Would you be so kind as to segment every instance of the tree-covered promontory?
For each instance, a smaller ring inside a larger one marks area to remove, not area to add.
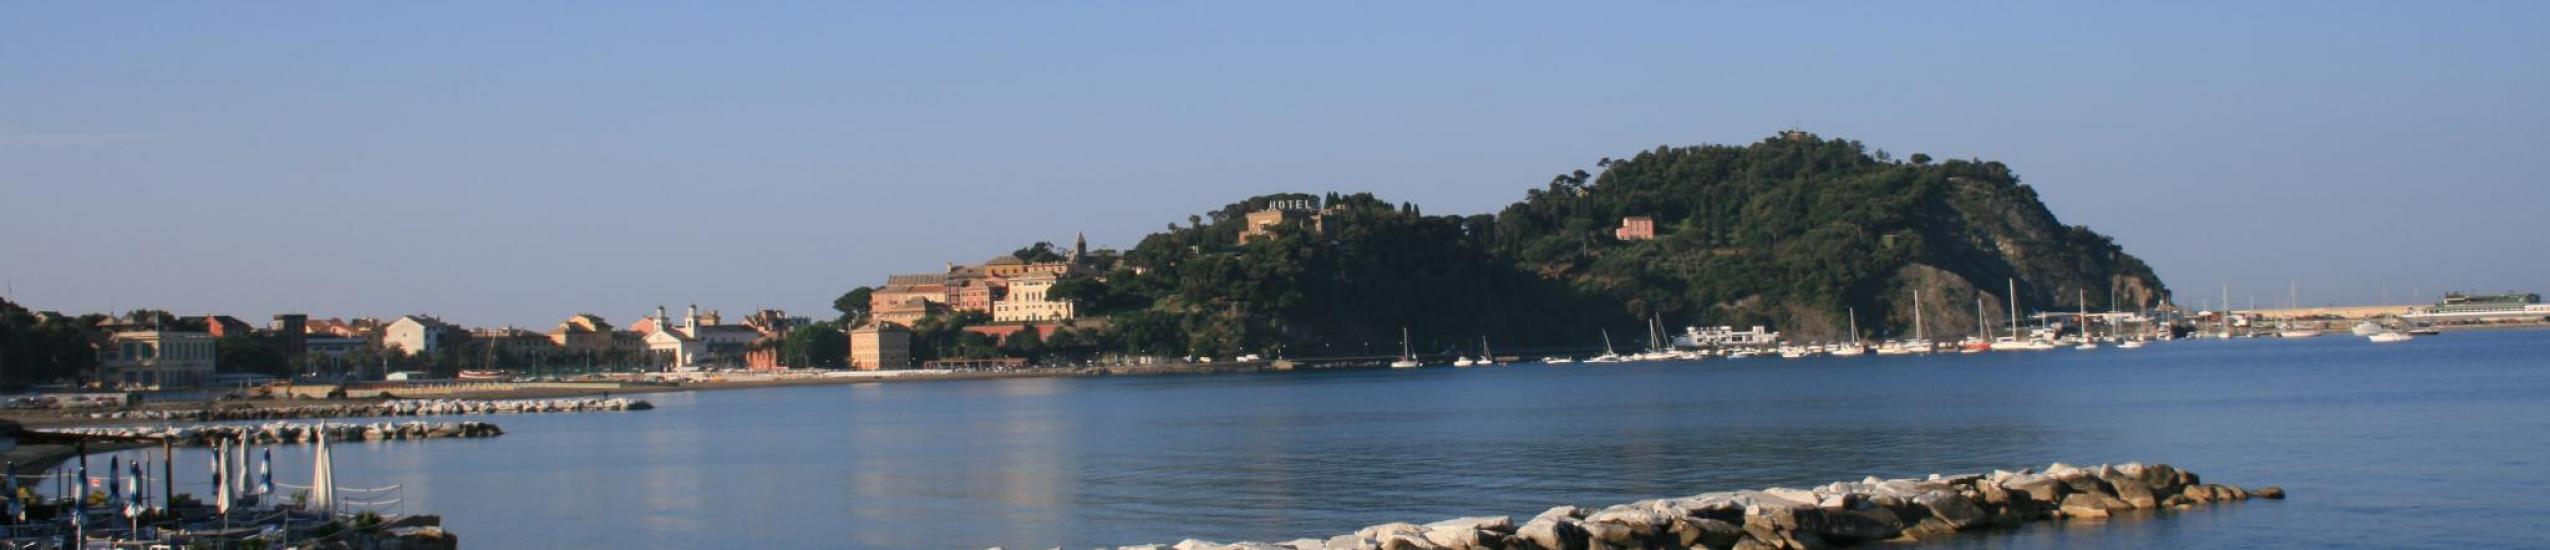
[[[2145,264],[2089,228],[2061,225],[2027,185],[2001,162],[1893,158],[1857,142],[1788,133],[1745,146],[1663,147],[1562,174],[1495,215],[1427,215],[1420,207],[1364,194],[1276,194],[1238,201],[1148,236],[1100,275],[1065,279],[1052,292],[1079,304],[1088,321],[1071,336],[1091,349],[1154,355],[1230,355],[1277,352],[1303,357],[1393,354],[1401,328],[1411,330],[1421,353],[1470,353],[1483,335],[1507,350],[1596,346],[1607,328],[1625,350],[1642,344],[1649,318],[1675,330],[1688,325],[1767,325],[1797,340],[1839,340],[1854,308],[1863,339],[1911,334],[1913,295],[1921,294],[1930,331],[1949,338],[1973,331],[1978,298],[1998,325],[2007,311],[2004,281],[2015,279],[2024,310],[2110,309],[2139,309],[2167,301],[2168,290]],[[1312,206],[1273,226],[1271,238],[1242,239],[1249,213],[1275,204]],[[1654,239],[1622,239],[1613,233],[1627,216],[1653,219]]]

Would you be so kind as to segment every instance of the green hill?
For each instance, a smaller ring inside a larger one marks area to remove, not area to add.
[[[1925,155],[1898,162],[1852,141],[1792,134],[1745,146],[1660,148],[1625,159],[1600,161],[1601,175],[1564,175],[1497,215],[1495,249],[1502,258],[1579,289],[1620,299],[1633,315],[1661,317],[1675,324],[1771,325],[1803,341],[1833,339],[1845,331],[1847,308],[1856,307],[1863,336],[1911,333],[1913,293],[1924,293],[1924,316],[1933,332],[1959,335],[1973,330],[1976,298],[1982,298],[1995,323],[2006,322],[2005,281],[2016,279],[2023,309],[2074,310],[2085,292],[2090,309],[2107,310],[2111,293],[2121,310],[2152,306],[2167,300],[2168,289],[2143,262],[2087,227],[2062,225],[2008,167],[1998,162],[1961,160],[1932,163]],[[1610,232],[1626,216],[1652,216],[1658,228],[1655,241],[1620,242]]]
[[[2091,309],[2106,310],[2111,290],[2124,310],[2165,302],[2167,290],[2147,266],[2095,231],[2059,223],[2007,167],[1994,161],[1897,161],[1854,142],[1793,133],[1745,146],[1664,147],[1561,176],[1495,215],[1436,216],[1366,194],[1282,194],[1253,197],[1170,226],[1105,264],[1105,276],[1067,279],[1053,293],[1081,303],[1084,315],[1105,319],[1028,349],[1070,355],[1112,351],[1217,357],[1276,352],[1301,358],[1395,353],[1400,329],[1409,329],[1421,353],[1468,352],[1486,335],[1502,350],[1579,349],[1599,344],[1598,330],[1608,329],[1623,349],[1636,348],[1650,317],[1667,325],[1768,325],[1801,340],[1840,339],[1848,308],[1857,308],[1863,338],[1910,333],[1912,294],[1923,293],[1930,330],[1950,337],[1972,331],[1977,298],[2005,323],[2004,280],[2017,279],[2022,303],[2033,309],[2073,310],[2085,291]],[[1248,214],[1276,204],[1292,205],[1296,215],[1272,227],[1272,236],[1242,242]],[[1612,231],[1628,216],[1651,217],[1658,233],[1653,240],[1617,240]]]

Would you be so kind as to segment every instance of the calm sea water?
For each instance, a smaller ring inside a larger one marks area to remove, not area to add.
[[[440,513],[468,547],[853,547],[882,548],[1085,547],[1201,538],[1225,541],[1323,537],[1378,523],[1496,514],[1528,516],[1555,504],[1603,505],[1710,491],[2069,463],[2170,462],[2224,483],[2286,486],[2294,497],[2100,524],[2043,525],[1929,545],[1962,548],[2245,548],[2550,547],[2550,356],[2550,331],[2451,334],[2380,347],[2355,338],[2169,342],[2140,350],[2058,351],[1964,356],[1717,360],[1699,363],[902,383],[647,395],[660,408],[649,412],[489,417],[510,433],[494,440],[343,444],[336,463],[346,486],[402,485],[406,511]],[[282,480],[307,482],[307,447],[277,453]],[[180,484],[202,485],[204,455],[180,453]]]

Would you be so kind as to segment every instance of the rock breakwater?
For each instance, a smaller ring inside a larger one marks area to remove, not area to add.
[[[2174,510],[2253,498],[2282,499],[2285,493],[2275,486],[2249,490],[2234,486],[2202,483],[2198,475],[2166,465],[2125,464],[2078,467],[2057,463],[2041,472],[2026,470],[1908,479],[1869,478],[1806,489],[1775,488],[1762,490],[1707,493],[1690,497],[1642,501],[1596,509],[1560,506],[1518,523],[1509,517],[1460,518],[1425,524],[1389,523],[1323,539],[1303,539],[1278,543],[1247,542],[1224,544],[1191,539],[1174,545],[1127,546],[1121,550],[1550,550],[1654,548],[1703,548],[1715,550],[1803,550],[1888,541],[1911,541],[2046,520],[2097,521],[2116,513],[2143,510]]]
[[[148,409],[84,413],[82,417],[93,419],[124,420],[245,421],[309,418],[343,418],[587,412],[632,411],[649,410],[654,407],[647,401],[622,398],[562,398],[554,399],[465,400],[459,399],[411,399],[370,402],[272,407],[233,407],[206,409]]]
[[[263,424],[64,428],[45,431],[60,433],[120,437],[170,441],[183,446],[204,446],[219,441],[244,441],[254,444],[316,443],[322,436],[331,441],[356,441],[493,437],[503,435],[503,430],[490,422],[440,422],[409,421],[397,422],[330,424],[278,422]]]

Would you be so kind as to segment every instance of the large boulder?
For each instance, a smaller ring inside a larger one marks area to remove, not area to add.
[[[1961,530],[1987,524],[1992,520],[1982,507],[1960,494],[1949,492],[1936,492],[1914,498],[1914,503],[1928,510],[1931,517],[1938,519],[1955,529]]]
[[[2117,501],[2112,497],[2106,495],[2093,493],[2076,493],[2065,497],[2058,508],[2066,518],[2079,519],[2104,519],[2110,516],[2111,505],[2122,505],[2122,501]]]
[[[1820,527],[1800,531],[1814,534],[1828,541],[1848,544],[1879,541],[1898,537],[1905,527],[1905,522],[1892,511],[1874,508],[1852,510],[1819,510],[1822,519]]]
[[[2140,480],[2126,476],[2121,475],[2104,479],[2113,488],[2115,497],[2139,509],[2153,509],[2158,507],[2159,500],[2150,487]]]
[[[1745,532],[1741,526],[1722,520],[1697,517],[1676,518],[1669,527],[1670,542],[1684,548],[1706,548],[1714,550],[1726,550],[1732,547],[1745,536]]]
[[[2013,493],[2026,495],[2029,499],[2044,503],[2059,503],[2065,495],[2071,491],[2070,486],[2055,478],[2039,476],[2015,478],[2002,484],[2003,489]]]
[[[1563,517],[1553,517],[1549,514],[1544,514],[1516,528],[1516,537],[1519,541],[1541,550],[1584,550],[1588,548],[1588,534],[1576,519]]]

